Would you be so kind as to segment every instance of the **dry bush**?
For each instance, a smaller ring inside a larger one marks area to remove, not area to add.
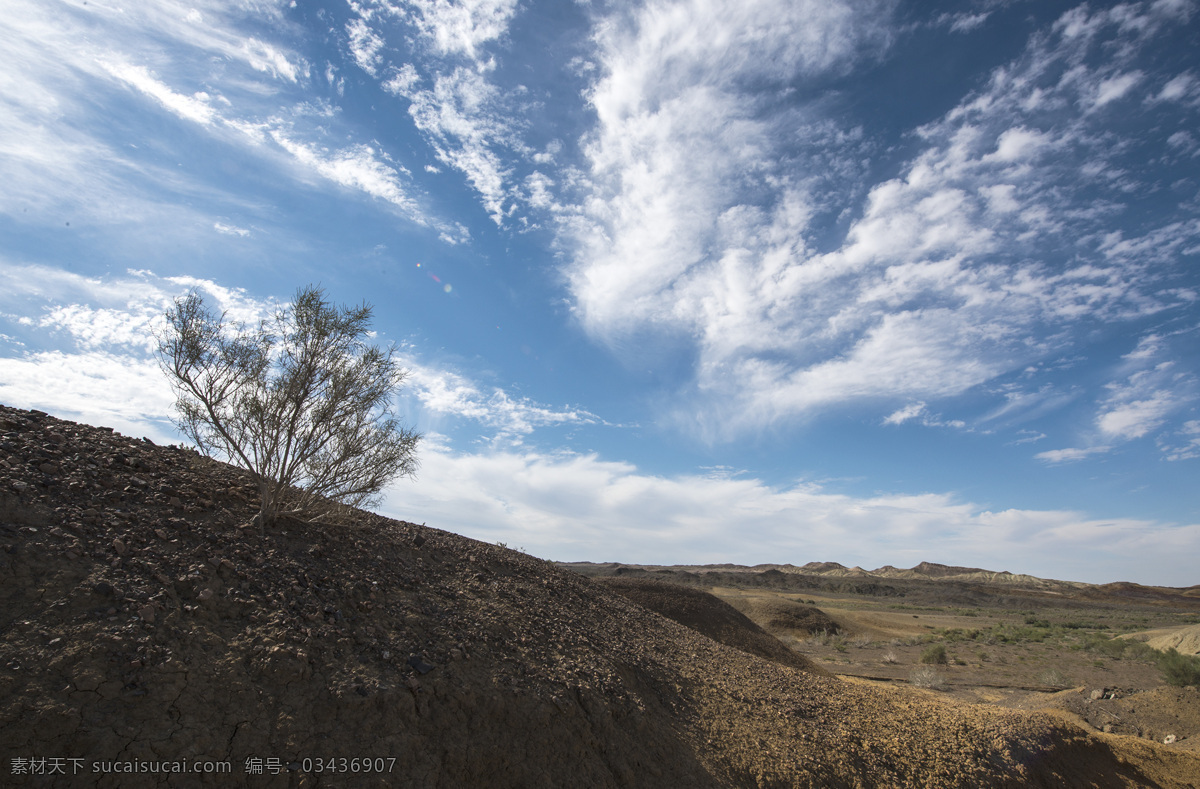
[[[882,662],[886,664],[897,664],[900,662],[899,659],[894,652],[889,650],[888,652],[884,654],[882,658]]]
[[[392,412],[396,393],[408,373],[400,368],[394,348],[383,350],[370,345],[371,307],[338,308],[326,301],[320,287],[301,288],[293,304],[251,329],[209,309],[198,292],[177,300],[166,314],[166,324],[158,338],[157,358],[176,396],[177,428],[208,456],[226,459],[250,472],[259,491],[259,521],[264,528],[281,516],[339,518],[339,507],[377,506],[387,485],[397,477],[414,476],[417,466],[415,450],[421,435],[399,424]]]
[[[918,667],[911,672],[909,678],[910,684],[916,687],[937,690],[941,690],[945,689],[947,685],[945,677],[930,665]]]

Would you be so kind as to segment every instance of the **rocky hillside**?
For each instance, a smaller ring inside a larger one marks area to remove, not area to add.
[[[1058,718],[940,703],[924,692],[852,684],[747,654],[652,612],[588,579],[529,556],[429,528],[358,512],[339,526],[286,522],[264,535],[247,527],[255,511],[245,475],[192,453],[29,412],[0,407],[0,752],[2,786],[158,786],[663,787],[1188,786],[1200,781],[1200,762],[1158,747],[1126,753],[1116,738],[1097,738]]]

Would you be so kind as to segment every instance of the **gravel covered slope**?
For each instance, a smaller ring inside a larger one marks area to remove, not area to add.
[[[255,513],[248,481],[240,472],[181,449],[162,447],[40,414],[0,408],[0,784],[6,786],[693,786],[1187,786],[1199,762],[1172,762],[1169,768],[1119,760],[1109,744],[1053,717],[943,704],[917,691],[883,690],[816,675],[746,654],[660,617],[591,581],[532,557],[429,528],[359,513],[342,526],[287,523],[263,536],[245,527]],[[230,775],[98,774],[107,761],[228,760]],[[384,773],[318,772],[316,760],[368,757],[386,763]],[[63,759],[67,776],[24,776],[36,759]],[[247,771],[278,759],[279,775],[247,775]]]

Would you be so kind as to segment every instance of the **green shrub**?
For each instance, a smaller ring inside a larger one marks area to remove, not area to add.
[[[1166,682],[1171,685],[1182,686],[1200,686],[1200,656],[1192,656],[1180,654],[1175,648],[1169,648],[1158,657],[1158,666]]]
[[[919,661],[924,664],[948,664],[948,657],[944,645],[940,644],[935,644],[926,648],[921,655]]]
[[[1158,651],[1149,646],[1144,642],[1131,639],[1122,639],[1126,645],[1122,655],[1124,659],[1158,660],[1159,656]]]
[[[1101,634],[1087,634],[1084,640],[1084,648],[1090,651],[1100,653],[1114,659],[1119,659],[1123,657],[1130,642],[1124,639],[1114,639]]]

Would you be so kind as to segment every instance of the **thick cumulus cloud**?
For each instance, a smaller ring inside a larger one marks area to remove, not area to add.
[[[825,88],[829,80],[887,57],[889,8],[882,3],[733,3],[650,2],[599,28],[599,77],[590,96],[598,124],[586,138],[588,166],[578,210],[568,224],[575,255],[565,270],[580,323],[594,336],[621,349],[633,339],[666,335],[691,345],[697,359],[688,413],[710,437],[725,437],[853,401],[909,402],[954,397],[1070,346],[1087,326],[1177,310],[1195,302],[1196,293],[1180,285],[1181,257],[1196,254],[1200,223],[1187,199],[1148,219],[1132,210],[1188,154],[1167,140],[1195,113],[1190,84],[1168,64],[1151,65],[1155,40],[1189,19],[1189,3],[1131,4],[1108,10],[1075,9],[1031,39],[1025,52],[949,112],[907,135],[918,151],[893,179],[871,183],[864,161],[875,143],[838,113]],[[1108,431],[1128,437],[1162,411],[1161,398],[1107,418]],[[1162,124],[1125,135],[1117,114]]]

